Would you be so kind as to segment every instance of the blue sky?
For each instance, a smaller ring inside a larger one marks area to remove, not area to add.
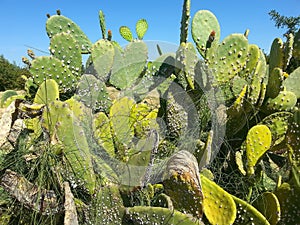
[[[126,43],[119,34],[118,30],[120,26],[125,25],[134,30],[136,21],[141,18],[145,18],[148,22],[149,28],[144,38],[146,40],[156,40],[169,42],[175,44],[179,43],[181,12],[183,0],[153,0],[149,1],[137,0],[118,1],[108,0],[86,0],[82,1],[66,0],[0,0],[1,13],[0,14],[0,25],[1,29],[0,38],[0,55],[2,55],[10,61],[22,66],[21,58],[25,55],[29,46],[46,51],[48,51],[49,40],[45,30],[46,16],[47,12],[52,15],[56,13],[56,9],[60,9],[63,15],[68,17],[78,24],[91,40],[93,43],[102,37],[101,35],[98,18],[98,11],[102,10],[106,16],[107,28],[113,30],[113,39],[117,41],[122,45]],[[300,12],[300,4],[299,0],[253,0],[249,1],[235,0],[191,0],[191,13],[192,17],[199,9],[206,9],[212,11],[218,19],[221,27],[221,39],[232,33],[244,33],[245,29],[250,29],[249,42],[257,45],[268,53],[274,38],[281,37],[285,30],[278,29],[274,26],[274,22],[270,20],[268,12],[273,9],[286,16],[299,16]],[[37,55],[46,55],[46,53],[35,51]],[[191,35],[189,37],[191,41]]]

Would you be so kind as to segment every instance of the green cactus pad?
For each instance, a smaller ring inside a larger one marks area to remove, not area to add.
[[[294,225],[298,223],[299,223],[300,219],[299,204],[300,206],[300,192],[299,188],[291,186],[291,185],[287,183],[282,183],[278,189],[274,192],[278,199],[281,207],[281,218],[279,223],[277,224],[284,225]]]
[[[105,187],[101,187],[97,192],[93,198],[91,207],[89,211],[90,211],[91,217],[94,219],[91,221],[93,224],[110,225],[118,225],[122,224],[122,219],[125,211],[125,207],[123,206],[123,202],[119,192],[118,186],[114,185],[106,185]]]
[[[164,176],[163,183],[166,194],[171,197],[175,209],[176,209],[184,213],[188,213],[194,216],[199,219],[202,217],[202,212],[203,196],[201,188],[201,184],[199,175],[199,171],[197,160],[189,151],[181,150],[170,157],[168,161]]]
[[[43,112],[42,117],[42,127],[48,131],[51,139],[56,138],[65,146],[63,150],[63,154],[65,158],[68,170],[65,175],[70,182],[74,187],[79,186],[85,188],[89,194],[93,194],[95,189],[96,182],[90,153],[88,144],[82,127],[76,121],[77,119],[69,108],[68,104],[60,101],[52,101],[49,105]]]
[[[231,195],[228,193],[214,182],[205,177],[206,176],[201,175],[201,179],[204,198],[203,203],[204,213],[210,224],[217,225],[226,225],[231,224],[235,221],[237,209],[236,210],[236,205]]]
[[[279,68],[283,68],[283,60],[284,56],[283,47],[283,41],[279,38],[275,38],[273,42],[272,43],[269,58],[269,74],[271,74],[274,68],[278,67]]]
[[[148,29],[148,24],[146,20],[145,19],[141,19],[137,21],[136,26],[136,33],[138,37],[138,39],[142,40],[144,36]]]
[[[97,77],[105,83],[108,79],[109,73],[111,71],[113,63],[114,57],[114,52],[115,52],[113,44],[110,41],[101,39],[94,44],[93,45],[91,51],[92,49],[92,59],[94,67],[94,68],[97,72]]]
[[[279,222],[280,218],[281,211],[280,208],[280,204],[275,194],[270,192],[265,192],[259,196],[255,201],[253,204],[265,217],[268,221],[269,221],[270,225],[275,225]]]
[[[266,218],[255,208],[254,207],[243,200],[236,197],[232,195],[232,199],[233,198],[237,208],[236,220],[234,221],[233,225],[247,224],[264,225],[270,225],[270,224]]]
[[[293,114],[289,112],[276,112],[264,118],[261,122],[261,124],[267,125],[270,130],[272,135],[272,145],[277,145],[282,142],[285,138],[286,133],[288,129],[290,119],[292,118]]]
[[[167,97],[167,108],[166,123],[168,131],[168,135],[169,135],[174,138],[178,138],[185,134],[187,132],[188,126],[188,114],[182,103],[181,95],[177,93],[175,92],[177,91],[169,91]]]
[[[248,41],[243,34],[231,34],[224,39],[213,52],[207,56],[210,67],[215,71],[216,80],[222,83],[226,82],[238,74],[245,66],[248,59]]]
[[[178,60],[176,63],[176,68],[180,68],[180,72],[177,76],[178,81],[179,79],[179,83],[185,87],[187,86],[186,83],[188,84],[191,89],[195,89],[194,85],[195,69],[196,65],[198,62],[198,58],[197,53],[192,43],[188,42],[188,43],[182,42],[176,54],[176,59]]]
[[[294,93],[299,100],[300,96],[300,90],[299,86],[300,76],[300,67],[299,67],[293,71],[283,82],[282,84],[288,92],[289,91],[290,91]]]
[[[95,112],[99,111],[108,112],[111,105],[111,101],[104,82],[103,82],[92,75],[88,74],[84,74],[81,78],[78,84],[77,90],[77,94],[75,97],[77,100],[83,102],[87,107],[92,109]]]
[[[268,98],[267,100],[262,107],[262,111],[263,111],[267,113],[271,113],[281,111],[290,111],[293,109],[297,102],[297,97],[293,92],[287,91],[280,91],[276,98]]]
[[[189,0],[184,0],[182,12],[181,25],[180,31],[181,29],[180,36],[180,44],[185,43],[187,42],[188,38],[188,32],[190,17],[190,11],[191,1]]]
[[[105,41],[106,37],[106,27],[105,16],[102,10],[100,10],[99,13],[99,19],[102,36],[102,40],[103,38]]]
[[[194,16],[192,20],[192,37],[195,43],[200,54],[204,57],[206,56],[207,46],[207,42],[212,31],[216,32],[215,33],[215,37],[212,46],[209,48],[213,49],[219,42],[220,36],[220,26],[217,19],[213,13],[207,10],[199,10]]]
[[[89,53],[91,48],[92,44],[91,42],[78,25],[73,22],[73,21],[66,17],[61,15],[53,15],[47,20],[46,25],[46,30],[49,37],[50,38],[51,38],[56,34],[64,32],[66,33],[70,33],[75,39],[78,43],[81,49],[81,53],[84,54]]]
[[[42,57],[38,57],[33,60],[30,69],[30,73],[32,74],[34,83],[38,85],[40,85],[44,80],[48,79],[52,79],[56,81],[59,86],[59,91],[63,93],[74,89],[76,85],[77,81],[77,79],[67,67],[65,64],[64,64],[58,59],[52,56],[40,56]]]
[[[239,74],[240,77],[247,78],[249,79],[253,77],[253,73],[255,70],[257,66],[257,64],[260,58],[260,50],[258,46],[253,44],[250,44],[248,48],[248,59],[246,63],[245,67]]]
[[[127,147],[128,148],[131,142],[134,135],[134,130],[132,118],[130,116],[133,107],[135,103],[132,99],[125,97],[124,97],[114,101],[110,109],[109,116],[111,123],[112,132],[116,142],[126,148]],[[119,155],[124,156],[125,152],[121,152]]]
[[[16,91],[12,90],[6,90],[1,96],[0,107],[4,107],[6,100],[11,97],[14,96],[18,95],[18,93]]]
[[[109,155],[113,158],[115,157],[115,152],[113,140],[111,132],[110,123],[108,118],[105,113],[101,112],[95,114],[93,121],[93,127],[94,135],[99,145],[100,145],[107,151]]]
[[[84,121],[84,118],[86,118],[88,113],[89,113],[89,109],[85,107],[85,105],[81,102],[76,100],[76,96],[75,95],[69,99],[64,102],[67,103],[70,109],[73,113],[75,117],[79,119],[79,121]]]
[[[51,79],[47,79],[41,84],[36,94],[34,99],[34,103],[39,104],[48,104],[53,101],[58,100],[59,100],[59,87],[55,80]]]
[[[267,126],[265,125],[254,125],[248,132],[246,139],[246,146],[247,166],[247,174],[249,175],[253,175],[254,173],[254,167],[258,161],[263,155],[270,147],[272,139],[271,132]]]
[[[131,31],[130,28],[129,28],[126,26],[121,26],[119,29],[120,35],[126,40],[130,42],[133,41],[133,36]]]
[[[50,41],[50,45],[49,49],[51,54],[58,59],[60,59],[67,67],[72,73],[75,77],[77,77],[81,76],[82,62],[81,49],[78,43],[73,37],[72,35],[62,32],[64,33],[60,33],[53,36]]]
[[[262,83],[263,85],[265,81],[266,83],[267,71],[267,65],[265,57],[262,51],[260,49],[259,54],[259,60],[257,61],[255,69],[251,73],[252,76],[248,76],[251,77],[250,86],[248,87],[250,87],[248,99],[249,99],[249,103],[253,105],[258,105],[259,107],[260,101],[259,103],[260,97],[264,98],[265,90],[263,90],[263,88]],[[248,61],[246,67],[247,69],[248,67]],[[249,58],[250,60],[251,58],[251,54]]]
[[[283,72],[281,68],[276,67],[276,68],[273,69],[269,76],[267,88],[266,92],[266,96],[272,98],[276,98],[276,97],[279,93],[281,89],[282,83],[284,77],[283,76]]]
[[[126,208],[124,217],[123,222],[123,224],[142,225],[164,224],[165,225],[202,225],[204,224],[200,221],[196,221],[194,218],[180,212],[176,210],[172,210],[165,208],[157,207],[135,206],[136,207]]]
[[[110,79],[110,83],[116,87],[121,89],[125,89],[130,87],[136,82],[138,78],[141,74],[145,67],[148,56],[148,51],[147,46],[144,42],[140,41],[136,41],[128,44],[125,49],[123,53],[115,49],[115,56],[111,74]]]
[[[138,103],[140,104],[135,104],[132,109],[131,116],[132,119],[133,117],[134,123],[133,125],[135,129],[135,134],[138,138],[145,137],[147,134],[149,130],[153,129],[158,130],[159,126],[156,121],[157,116],[158,112],[158,109],[151,109],[148,104],[142,103]]]

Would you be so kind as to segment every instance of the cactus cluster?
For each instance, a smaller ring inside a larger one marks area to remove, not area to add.
[[[283,225],[296,224],[300,218],[299,206],[300,188],[300,133],[299,89],[300,71],[298,67],[291,73],[286,71],[292,57],[299,57],[299,31],[294,37],[291,33],[284,43],[279,37],[273,41],[268,61],[260,48],[248,41],[249,29],[243,34],[231,34],[220,41],[221,31],[217,17],[209,10],[199,10],[191,20],[190,0],[184,0],[182,15],[180,41],[177,51],[165,54],[158,45],[159,57],[152,61],[148,59],[148,46],[143,39],[149,25],[145,19],[138,20],[135,28],[137,39],[128,26],[123,26],[119,29],[120,35],[129,43],[123,48],[112,39],[112,30],[106,30],[105,14],[99,10],[101,38],[93,44],[77,24],[57,11],[57,15],[47,15],[46,30],[50,39],[49,56],[36,56],[30,49],[27,53],[31,59],[23,58],[32,75],[26,82],[23,92],[19,94],[12,90],[6,91],[1,97],[0,106],[6,109],[0,120],[0,224],[188,224],[246,224]],[[187,35],[190,28],[194,43],[188,41]],[[84,67],[82,54],[88,54],[88,59]]]

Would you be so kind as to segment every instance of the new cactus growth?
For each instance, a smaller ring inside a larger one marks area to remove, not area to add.
[[[106,27],[105,16],[102,10],[100,10],[99,13],[99,19],[102,36],[102,39],[106,39]]]
[[[145,19],[141,19],[137,21],[136,26],[136,33],[138,37],[139,40],[142,40],[144,36],[148,29],[148,24],[146,20]]]
[[[130,29],[131,28],[129,28],[126,26],[121,26],[119,29],[119,31],[122,37],[126,40],[130,42],[133,41],[133,35]]]

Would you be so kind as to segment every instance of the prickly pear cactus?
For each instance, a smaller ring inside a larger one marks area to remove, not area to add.
[[[253,203],[258,210],[264,215],[271,225],[276,225],[280,220],[280,216],[281,212],[280,205],[279,201],[275,194],[270,192],[265,192],[259,196],[255,201],[254,203]]]
[[[166,168],[166,173],[164,176],[163,184],[165,189],[166,194],[170,196],[176,209],[184,213],[192,214],[194,216],[199,219],[202,217],[203,197],[200,178],[198,170],[198,166],[196,158],[192,154],[185,150],[181,150],[173,155],[168,161],[168,164]]]
[[[262,156],[270,147],[272,139],[271,133],[268,127],[264,125],[257,125],[253,127],[249,130],[249,131],[246,138],[246,145],[247,165],[247,174],[249,175],[253,175],[254,173],[254,167]]]
[[[34,103],[39,104],[48,104],[53,101],[58,100],[59,100],[59,87],[55,80],[51,79],[47,79],[49,80],[46,80],[42,83],[37,91],[37,92],[34,99]]]
[[[73,38],[73,36],[67,33],[60,33],[53,36],[50,41],[50,45],[49,49],[51,54],[58,59],[60,59],[63,63],[67,65],[67,67],[72,73],[75,77],[81,77],[82,61],[81,50],[79,45],[77,41]]]
[[[63,93],[74,90],[76,86],[77,80],[77,79],[67,67],[68,66],[58,59],[52,56],[42,56],[34,59],[31,63],[30,70],[31,75],[32,73],[33,82],[39,85],[45,80],[48,79],[52,79],[56,81],[59,86],[59,90]]]
[[[138,225],[143,224],[147,224],[149,225],[157,223],[158,224],[164,224],[168,225],[177,224],[187,225],[204,224],[200,221],[196,221],[192,218],[185,214],[177,211],[178,210],[171,210],[166,208],[156,207],[150,207],[137,206],[130,208],[126,208],[124,219],[125,224],[133,224]]]
[[[270,224],[266,218],[255,208],[251,205],[241,199],[238,198],[234,196],[231,197],[233,198],[235,203],[236,203],[237,211],[236,219],[233,224],[237,224],[235,225],[242,224],[249,224],[266,225],[270,225]]]
[[[137,79],[141,74],[144,69],[146,64],[148,51],[147,46],[144,42],[140,41],[136,41],[134,42],[130,42],[125,48],[123,53],[115,49],[115,55],[109,82],[116,87],[120,89],[125,89],[131,87],[137,80]]]
[[[86,189],[88,193],[93,194],[95,190],[96,180],[92,164],[92,160],[90,156],[89,147],[82,127],[77,124],[76,117],[74,116],[67,103],[62,102],[58,101],[54,101],[48,105],[50,106],[43,112],[42,119],[42,125],[49,133],[51,139],[55,140],[56,137],[65,147],[63,152],[69,171],[67,171],[65,175],[70,181],[72,187],[80,186]],[[80,143],[76,141],[80,139]],[[70,125],[72,125],[71,130]]]
[[[194,16],[192,22],[192,35],[193,39],[196,44],[198,50],[203,57],[207,57],[206,56],[208,49],[212,49],[211,52],[219,42],[220,36],[220,27],[219,23],[217,19],[213,13],[207,10],[199,10]]]
[[[59,14],[49,17],[46,23],[46,30],[49,37],[50,38],[59,33],[65,32],[66,33],[70,33],[75,39],[78,43],[81,49],[81,53],[84,54],[89,53],[92,43],[84,33],[79,26],[70,19],[62,15]]]
[[[108,80],[109,73],[112,68],[113,64],[115,51],[113,46],[110,41],[101,39],[92,45],[92,62],[94,67],[97,72],[97,78],[105,82]]]
[[[289,91],[294,93],[298,100],[300,97],[300,92],[298,87],[296,87],[298,82],[300,78],[300,67],[299,67],[291,73],[283,82],[282,85],[285,87],[286,91]]]
[[[136,33],[138,37],[139,40],[142,40],[144,36],[148,29],[148,24],[146,20],[145,19],[141,19],[137,21],[136,26]]]
[[[237,210],[236,205],[231,195],[224,190],[214,182],[205,177],[206,176],[201,175],[200,179],[201,177],[204,198],[203,203],[204,213],[206,217],[211,224],[220,224],[218,225],[225,224],[231,224],[235,221],[236,215]]]
[[[121,26],[119,29],[119,31],[122,37],[126,40],[130,42],[133,41],[133,35],[130,29],[131,28],[129,28],[126,26]]]

